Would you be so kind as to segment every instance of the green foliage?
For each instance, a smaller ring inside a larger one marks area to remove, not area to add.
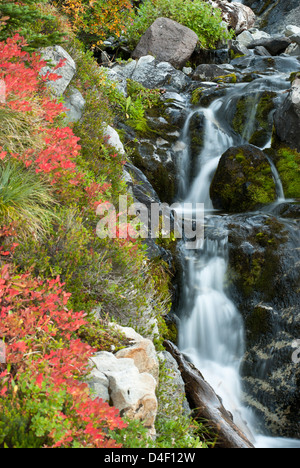
[[[128,25],[127,33],[132,49],[136,46],[140,38],[156,19],[160,17],[167,17],[193,30],[198,36],[201,47],[207,48],[214,47],[219,40],[232,38],[232,34],[227,31],[222,23],[221,11],[202,0],[145,0],[138,8],[132,23]]]
[[[87,324],[81,327],[78,334],[82,341],[87,343],[94,349],[98,351],[116,352],[124,348],[130,344],[130,342],[122,332],[116,328],[112,327],[106,320],[96,319],[91,318]]]
[[[20,3],[16,1],[6,0],[2,0],[0,7],[0,17],[8,18],[0,31],[0,42],[12,36],[17,32],[27,40],[28,44],[27,50],[34,50],[43,47],[60,44],[64,35],[62,31],[57,30],[57,22],[54,16],[50,14],[45,14],[33,0],[24,0]],[[40,4],[45,3],[46,0],[40,0]]]
[[[57,435],[59,436],[65,432],[67,428],[62,412],[67,399],[67,393],[65,390],[57,391],[53,391],[45,379],[40,388],[36,383],[29,375],[23,374],[11,391],[11,395],[7,395],[0,398],[0,448],[41,448],[50,442],[49,434],[53,431],[58,431]]]
[[[137,132],[144,133],[148,133],[152,131],[148,125],[146,114],[148,110],[152,108],[161,106],[160,94],[160,90],[153,90],[147,89],[138,83],[128,79],[127,82],[127,87],[128,97],[126,100],[125,107],[123,103],[122,105],[127,119],[127,124],[134,128]]]
[[[158,448],[208,448],[204,442],[206,430],[203,426],[195,421],[188,415],[185,412],[183,404],[185,398],[185,394],[179,395],[175,383],[173,382],[172,371],[168,369],[164,361],[160,361],[160,377],[159,386],[157,393],[159,404],[158,414],[156,422],[157,438],[155,443]]]
[[[45,233],[54,218],[53,209],[55,202],[48,183],[44,180],[32,170],[25,169],[24,165],[18,162],[0,162],[0,215],[6,223],[16,222],[21,225],[23,232],[32,234]]]
[[[300,154],[296,151],[286,147],[279,150],[278,152],[277,169],[279,173],[284,188],[285,196],[288,198],[300,198]]]

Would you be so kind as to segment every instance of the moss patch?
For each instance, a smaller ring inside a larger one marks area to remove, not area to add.
[[[274,108],[274,104],[273,100],[276,95],[275,93],[265,91],[259,95],[255,93],[241,98],[237,101],[235,115],[232,124],[235,131],[248,140],[250,144],[262,147],[267,142],[272,130],[272,122],[269,117],[271,112]],[[249,115],[254,111],[253,119],[254,123],[253,127],[247,130],[247,124],[249,121]]]
[[[280,176],[283,185],[285,196],[288,198],[300,198],[300,153],[287,147],[283,147],[277,152],[276,162],[276,166]]]
[[[231,212],[242,212],[252,210],[261,205],[270,204],[276,200],[276,186],[272,174],[270,165],[263,152],[256,148],[249,145],[245,145],[237,148],[230,148],[222,157],[211,186],[211,197],[215,208],[225,210]]]

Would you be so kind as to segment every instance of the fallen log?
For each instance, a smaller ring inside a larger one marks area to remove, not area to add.
[[[177,363],[185,384],[187,398],[192,409],[197,409],[197,417],[207,421],[210,427],[218,437],[216,448],[255,448],[252,444],[238,427],[234,424],[232,416],[224,407],[221,401],[212,388],[204,379],[200,371],[192,364],[188,362],[173,343],[165,340],[164,345],[167,351],[173,356]]]

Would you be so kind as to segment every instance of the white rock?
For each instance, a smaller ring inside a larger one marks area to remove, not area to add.
[[[108,402],[109,400],[109,381],[107,377],[103,373],[98,371],[97,369],[93,369],[89,377],[88,384],[92,392],[92,397],[96,398],[100,398],[104,401]]]
[[[65,106],[68,110],[69,109],[66,113],[67,117],[66,118],[66,122],[68,123],[72,122],[73,123],[78,122],[81,118],[83,114],[84,109],[86,102],[79,90],[72,88],[70,95],[65,99]]]
[[[92,363],[96,365],[96,370],[105,375],[109,382],[109,389],[110,399],[113,405],[120,410],[121,414],[125,414],[132,419],[136,419],[141,420],[148,429],[151,434],[155,435],[155,428],[154,426],[157,413],[158,404],[155,392],[157,383],[154,377],[147,373],[140,373],[133,359],[123,358],[117,359],[113,354],[106,352],[100,352],[91,359]]]
[[[298,44],[294,43],[293,43],[286,49],[285,53],[291,56],[300,56],[300,46]]]
[[[245,31],[243,32],[237,36],[237,41],[242,45],[246,47],[250,45],[254,40],[253,36],[249,31]]]
[[[107,144],[112,147],[116,149],[120,154],[125,155],[125,151],[124,147],[116,130],[112,127],[108,125],[105,126],[103,134],[108,138]]]
[[[63,95],[74,76],[76,72],[76,65],[74,61],[70,55],[60,46],[52,46],[40,50],[43,60],[49,61],[49,65],[46,66],[41,69],[40,73],[43,77],[48,72],[57,74],[62,77],[55,81],[49,81],[47,84],[55,96],[59,97]],[[65,60],[64,65],[56,70],[53,69],[58,65],[61,60]]]
[[[288,25],[287,27],[286,25],[285,34],[288,38],[289,37],[296,35],[299,35],[300,37],[300,27],[292,25]]]
[[[271,35],[263,31],[254,28],[249,31],[251,34],[254,40],[269,39],[272,37]]]

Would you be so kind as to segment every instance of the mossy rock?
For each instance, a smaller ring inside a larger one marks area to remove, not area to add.
[[[217,170],[211,185],[210,193],[214,208],[233,213],[252,211],[263,205],[271,204],[276,201],[276,185],[272,175],[271,167],[264,153],[256,147],[249,145],[243,145],[243,146],[231,148],[225,152],[221,159]]]
[[[283,187],[286,198],[300,199],[300,154],[295,150],[290,148],[285,145],[281,144],[276,144],[273,139],[273,146],[276,146],[276,149],[269,150],[269,155],[273,160],[275,164],[279,174]]]
[[[262,148],[268,141],[272,132],[272,128],[273,122],[271,117],[271,113],[274,109],[274,98],[276,97],[276,93],[266,91],[259,94],[258,93],[254,93],[241,97],[236,104],[236,109],[232,125],[235,131],[241,135],[251,144]],[[249,121],[249,116],[254,110],[255,112],[252,128],[246,125]]]

